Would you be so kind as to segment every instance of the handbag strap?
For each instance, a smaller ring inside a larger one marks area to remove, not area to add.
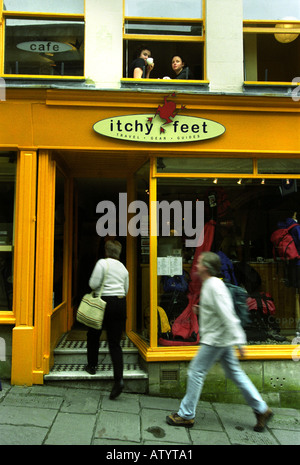
[[[106,260],[107,266],[105,274],[103,278],[102,284],[100,289],[98,297],[99,297],[100,300],[101,297],[103,288],[105,281],[106,276],[108,272],[109,266],[107,259]]]

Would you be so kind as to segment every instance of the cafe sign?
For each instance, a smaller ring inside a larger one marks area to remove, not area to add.
[[[66,52],[72,50],[72,46],[64,43],[49,41],[26,41],[28,42],[23,42],[16,45],[18,49],[20,49],[26,51],[38,53],[55,53]]]
[[[205,140],[217,137],[221,135],[225,132],[225,127],[221,124],[217,122],[202,118],[177,114],[186,108],[182,106],[177,110],[176,103],[166,99],[169,97],[164,97],[164,104],[158,106],[155,114],[135,114],[131,115],[117,116],[98,121],[94,124],[93,129],[101,135],[117,139],[136,142],[165,143],[192,142]]]

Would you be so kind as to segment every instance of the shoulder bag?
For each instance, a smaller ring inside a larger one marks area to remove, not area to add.
[[[85,294],[81,301],[81,302],[77,311],[77,321],[87,326],[98,330],[102,328],[104,316],[106,305],[106,303],[101,297],[102,292],[105,280],[108,270],[108,262],[107,262],[107,267],[100,290],[99,295],[95,297],[95,293]]]

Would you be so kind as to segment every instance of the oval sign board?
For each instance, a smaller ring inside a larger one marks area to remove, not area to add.
[[[225,132],[225,127],[220,123],[210,120],[197,117],[181,115],[176,115],[172,121],[169,117],[169,122],[153,114],[137,114],[135,115],[128,115],[112,117],[96,122],[93,127],[96,132],[104,136],[128,141],[139,142],[164,143],[192,142],[205,140],[217,137],[221,135]]]
[[[64,43],[48,41],[27,41],[29,42],[24,42],[17,44],[17,48],[26,51],[34,52],[39,53],[57,53],[69,51],[72,49],[72,46]]]

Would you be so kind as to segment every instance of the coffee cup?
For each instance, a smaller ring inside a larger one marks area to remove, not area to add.
[[[154,58],[151,57],[147,58],[147,63],[148,65],[152,65],[154,60],[152,59]]]

